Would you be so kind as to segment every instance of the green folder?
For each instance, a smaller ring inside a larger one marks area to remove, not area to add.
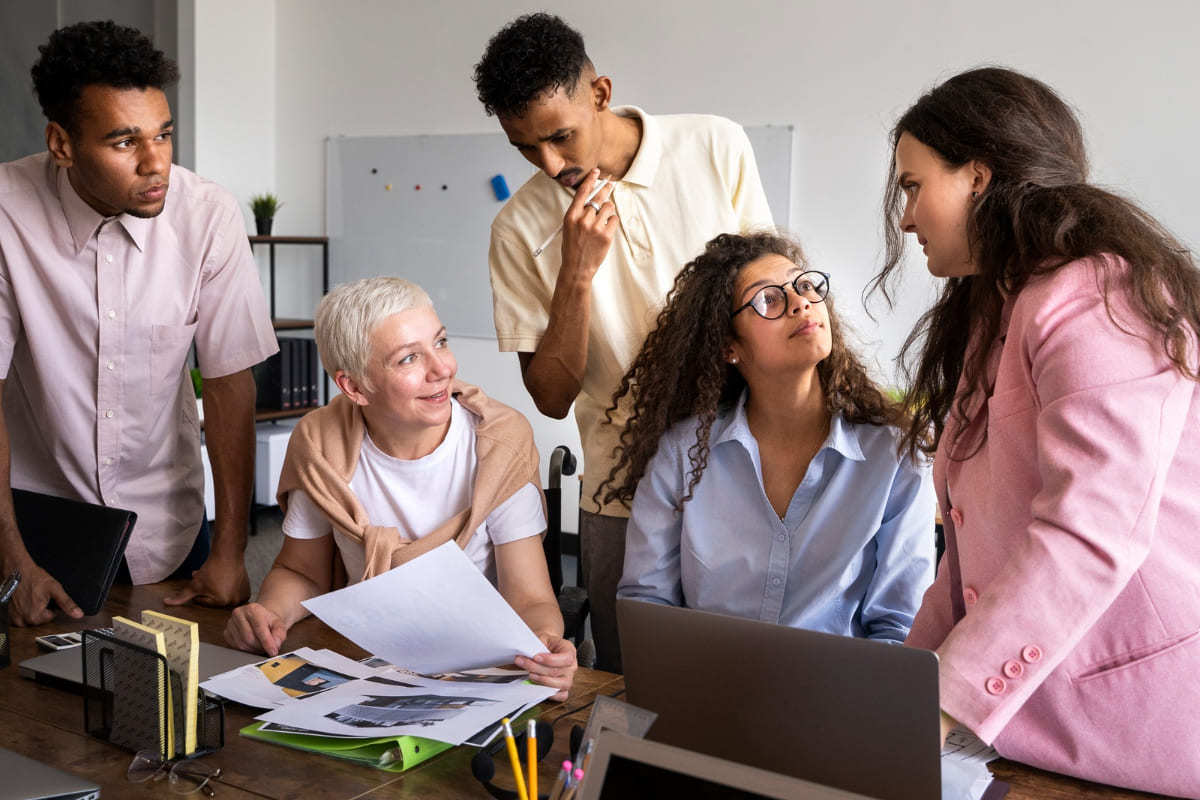
[[[425,738],[405,735],[373,738],[348,738],[286,733],[260,730],[264,723],[253,723],[240,730],[241,735],[297,749],[319,753],[356,762],[391,772],[402,772],[454,746],[448,743]]]

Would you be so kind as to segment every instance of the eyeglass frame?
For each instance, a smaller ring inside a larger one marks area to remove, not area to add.
[[[792,280],[784,284],[762,286],[752,296],[749,301],[732,312],[730,316],[731,319],[747,308],[752,308],[757,316],[768,321],[779,319],[786,316],[790,307],[790,303],[785,303],[784,311],[776,317],[767,317],[754,307],[754,301],[761,293],[770,288],[779,289],[787,300],[787,288],[790,286],[795,294],[811,303],[823,302],[828,298],[830,279],[830,274],[820,270],[808,269],[800,273]],[[817,300],[811,300],[797,288],[796,284],[805,276],[811,274],[818,274],[824,279],[825,293]]]
[[[215,793],[212,782],[221,776],[221,769],[187,759],[172,760],[163,758],[159,751],[143,750],[135,753],[126,771],[126,779],[133,783],[146,783],[159,780],[166,777],[172,784],[186,777],[197,784],[184,792],[172,791],[180,795],[202,793],[208,797],[214,797]],[[144,762],[147,767],[153,767],[153,771],[147,770],[144,776],[134,778],[130,773],[139,761]]]

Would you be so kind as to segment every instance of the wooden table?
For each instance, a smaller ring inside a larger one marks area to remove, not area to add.
[[[107,626],[114,614],[139,619],[141,610],[149,608],[198,621],[203,641],[219,643],[229,611],[196,607],[168,608],[160,600],[177,585],[169,583],[138,587],[114,587],[103,613],[79,621],[60,619],[46,626],[11,630],[12,666],[0,671],[0,745],[100,783],[103,797],[168,797],[163,784],[131,784],[124,778],[131,754],[83,733],[82,698],[61,690],[18,677],[16,664],[39,653],[33,638],[42,634]],[[225,747],[202,761],[221,770],[215,800],[246,798],[362,798],[369,800],[389,798],[484,798],[488,796],[471,775],[469,764],[474,748],[458,747],[400,774],[384,772],[337,759],[299,751],[239,736],[237,731],[251,722],[257,711],[235,704],[225,705]],[[571,725],[585,723],[596,694],[616,694],[624,689],[621,676],[581,668],[567,702],[543,704],[542,719],[553,723],[555,735],[553,751],[543,761],[538,784],[548,788],[567,753]],[[991,765],[994,775],[1011,784],[1010,800],[1062,800],[1080,798],[1115,800],[1157,797],[1080,781],[1000,759]],[[294,626],[285,647],[328,647],[355,659],[366,654],[312,617]],[[512,788],[511,773],[503,756],[497,761],[497,784]]]

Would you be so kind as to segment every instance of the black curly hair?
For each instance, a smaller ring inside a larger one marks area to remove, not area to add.
[[[106,20],[77,23],[54,31],[45,44],[39,47],[40,57],[31,69],[35,93],[46,117],[72,133],[78,133],[78,105],[84,86],[100,85],[123,89],[163,89],[179,80],[178,67],[140,31]]]
[[[481,60],[475,67],[474,78],[478,96],[487,114],[502,117],[522,117],[530,103],[542,95],[563,88],[571,96],[584,70],[592,67],[581,35],[558,17],[547,13],[540,12],[519,17],[499,31],[489,42]]]

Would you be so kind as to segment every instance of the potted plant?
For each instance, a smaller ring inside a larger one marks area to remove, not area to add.
[[[282,204],[274,194],[267,193],[252,196],[250,200],[250,206],[255,219],[257,235],[266,236],[271,234],[273,218]]]

